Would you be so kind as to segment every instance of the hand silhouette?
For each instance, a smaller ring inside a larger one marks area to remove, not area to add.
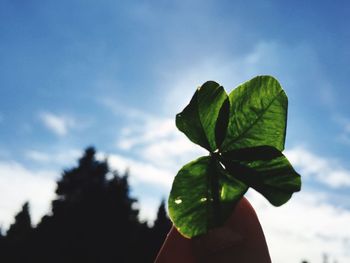
[[[198,262],[229,263],[271,263],[267,245],[262,229],[257,216],[253,208],[246,198],[243,197],[238,203],[234,209],[230,217],[224,226],[211,230],[205,235],[190,239],[183,237],[173,226],[170,231],[157,257],[155,263],[193,263]]]

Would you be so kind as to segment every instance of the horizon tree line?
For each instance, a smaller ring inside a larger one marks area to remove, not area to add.
[[[0,262],[8,263],[31,262],[73,263],[114,262],[153,262],[172,224],[167,215],[164,199],[161,201],[156,218],[152,227],[139,220],[139,211],[134,205],[138,200],[131,197],[129,193],[128,172],[121,174],[110,169],[106,160],[100,161],[95,158],[96,150],[92,147],[88,147],[78,162],[77,166],[64,170],[61,177],[57,182],[55,199],[51,203],[51,211],[42,217],[40,221],[36,226],[32,225],[28,202],[24,203],[20,212],[15,215],[15,219],[4,235],[0,230]]]

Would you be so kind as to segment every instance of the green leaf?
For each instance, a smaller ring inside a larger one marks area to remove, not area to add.
[[[231,151],[222,155],[222,162],[229,173],[234,177],[242,181],[259,192],[268,199],[270,203],[276,206],[279,206],[287,202],[291,197],[294,192],[300,191],[301,187],[301,180],[300,176],[293,168],[286,157],[278,150],[276,148],[268,146],[263,146]]]
[[[227,97],[225,90],[217,83],[213,81],[208,81],[198,88],[190,102],[183,111],[176,116],[176,125],[180,131],[181,131],[193,142],[203,147],[212,152],[218,148],[216,136],[216,125],[220,110]],[[223,126],[222,121],[220,121],[220,125]]]
[[[288,100],[286,95],[277,80],[269,76],[259,76],[242,84],[228,96],[218,83],[211,81],[204,83],[195,93],[190,102],[182,112],[176,116],[176,125],[190,140],[210,151],[210,156],[200,158],[185,165],[178,173],[174,180],[168,203],[170,217],[180,233],[188,237],[194,237],[206,233],[209,229],[222,225],[232,212],[233,207],[250,186],[262,194],[275,206],[280,206],[289,200],[294,192],[299,191],[301,187],[300,175],[295,171],[285,156],[281,152],[284,148],[286,128]]]
[[[204,234],[210,229],[223,223],[229,216],[235,203],[240,199],[247,190],[247,186],[243,183],[229,176],[212,156],[207,156],[198,159],[187,164],[179,171],[174,180],[168,202],[169,214],[174,224],[181,234],[187,237],[192,237]]]
[[[230,106],[229,120],[226,137],[221,147],[221,152],[226,152],[234,149],[245,148],[263,145],[273,146],[282,152],[284,147],[286,129],[287,111],[288,101],[285,93],[276,79],[270,76],[258,76],[244,83],[232,91],[229,96]]]
[[[216,140],[217,147],[219,148],[224,140],[226,136],[226,134],[229,118],[229,113],[230,105],[228,96],[227,96],[221,107],[217,120],[215,132]]]

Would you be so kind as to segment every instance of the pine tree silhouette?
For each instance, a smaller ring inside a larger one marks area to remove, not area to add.
[[[157,216],[156,221],[155,219],[154,225],[152,229],[153,242],[153,246],[154,252],[153,250],[154,258],[155,258],[165,239],[167,234],[170,230],[172,224],[167,214],[165,206],[165,200],[163,199],[158,209]]]
[[[33,228],[32,229],[31,219],[29,211],[29,203],[27,202],[22,206],[22,210],[15,216],[15,221],[9,228],[7,232],[6,238],[3,244],[5,247],[4,256],[4,262],[12,262],[16,263],[28,261],[26,262],[32,262],[26,260],[30,255],[30,246],[29,246]]]
[[[91,147],[86,150],[77,167],[64,171],[61,179],[57,183],[56,193],[57,197],[52,203],[52,214],[43,218],[36,231],[36,239],[40,247],[44,247],[45,253],[35,253],[40,256],[36,261],[47,262],[148,262],[150,252],[144,251],[143,246],[147,243],[149,228],[144,224],[140,224],[138,220],[138,210],[132,207],[136,200],[129,197],[128,174],[121,176],[116,172],[111,172],[106,161],[95,160],[95,149]],[[105,176],[109,173],[113,174],[110,179]],[[50,245],[46,240],[52,240]]]
[[[15,222],[11,225],[10,226],[7,232],[7,240],[12,243],[22,242],[27,240],[32,231],[31,216],[30,218],[29,209],[29,203],[27,202],[22,206],[22,210],[15,216]]]
[[[2,228],[0,226],[0,248],[1,246],[1,245],[5,238],[5,236],[4,236]]]
[[[160,205],[157,217],[153,228],[149,228],[146,223],[140,223],[138,216],[138,211],[135,207],[136,199],[130,197],[128,178],[128,172],[122,175],[115,171],[111,171],[106,160],[97,160],[95,149],[89,146],[85,151],[77,166],[63,171],[61,179],[57,181],[56,198],[52,202],[51,212],[43,217],[37,226],[33,230],[31,223],[28,203],[24,204],[22,211],[16,215],[14,224],[11,225],[2,243],[0,236],[0,255],[1,263],[43,262],[58,263],[94,263],[153,262],[160,246],[164,239],[171,225],[166,213],[164,200]],[[1,255],[2,251],[7,253]]]
[[[163,199],[158,209],[157,216],[157,217],[154,223],[154,229],[161,230],[161,232],[164,232],[169,231],[172,225],[172,224],[168,216],[167,215],[166,209],[165,200]]]
[[[6,252],[5,243],[5,236],[3,235],[2,228],[0,228],[0,259],[3,259],[4,258],[5,250]]]

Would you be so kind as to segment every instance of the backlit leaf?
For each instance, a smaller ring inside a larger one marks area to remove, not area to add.
[[[229,96],[230,104],[229,122],[225,139],[220,151],[225,152],[234,149],[244,148],[265,145],[272,146],[281,151],[284,149],[288,101],[285,93],[276,79],[270,76],[258,76],[244,83],[232,91]]]
[[[288,100],[286,95],[277,80],[270,76],[258,76],[244,83],[227,95],[223,88],[217,83],[213,81],[208,81],[198,88],[190,102],[183,111],[176,116],[176,125],[191,141],[205,148],[210,152],[210,156],[202,157],[183,166],[175,177],[168,202],[169,214],[176,228],[186,237],[193,237],[207,233],[211,229],[222,225],[230,215],[233,208],[250,186],[266,197],[270,203],[276,206],[280,206],[289,200],[294,192],[300,191],[301,185],[300,175],[296,172],[282,152],[284,148],[286,128]]]
[[[287,202],[294,192],[300,191],[301,185],[300,175],[295,171],[285,156],[275,148],[266,146],[261,148],[262,147],[243,149],[242,151],[242,155],[238,155],[240,150],[236,150],[235,153],[237,158],[234,157],[232,153],[223,154],[223,162],[228,172],[234,177],[242,181],[259,192],[267,198],[272,205],[279,206]]]
[[[181,131],[193,142],[205,148],[210,151],[215,151],[218,147],[216,141],[216,125],[220,110],[227,97],[225,90],[217,83],[213,81],[208,81],[199,88],[196,91],[190,102],[181,113],[177,114],[176,119],[176,125],[180,131]]]
[[[169,213],[172,220],[180,233],[187,237],[194,237],[205,233],[210,229],[223,223],[231,213],[234,205],[243,195],[247,191],[247,186],[243,183],[227,175],[212,156],[207,156],[198,159],[187,164],[179,171],[174,180],[168,202]]]

